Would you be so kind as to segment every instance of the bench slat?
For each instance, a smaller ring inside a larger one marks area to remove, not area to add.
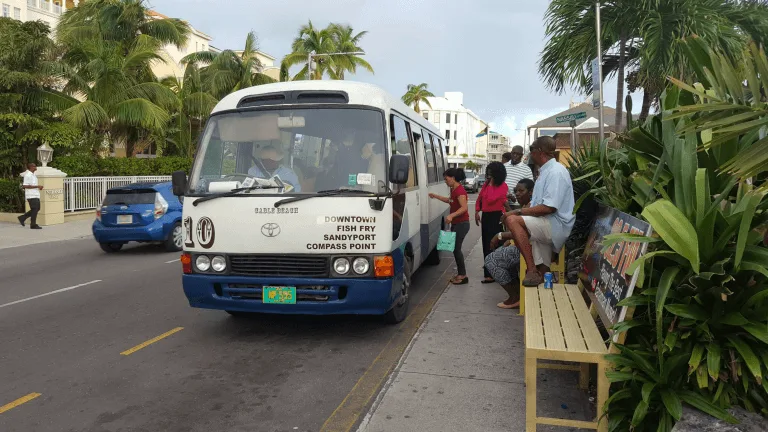
[[[563,336],[562,326],[556,305],[553,296],[552,289],[543,289],[538,290],[540,299],[546,345],[547,349],[558,350],[568,350]]]
[[[565,287],[560,286],[556,286],[553,292],[565,339],[565,341],[568,351],[576,351],[587,352],[587,347],[572,304]]]
[[[579,323],[584,340],[590,352],[608,352],[605,341],[604,341],[583,299],[583,298],[576,285],[566,285],[565,287],[575,314]]]
[[[546,347],[545,339],[538,293],[535,287],[530,288],[526,288],[526,296],[525,300],[527,312],[525,322],[525,327],[526,337],[525,342],[527,346],[534,348],[545,349]]]

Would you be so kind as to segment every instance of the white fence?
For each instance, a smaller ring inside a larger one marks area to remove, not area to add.
[[[100,206],[105,196],[108,189],[133,183],[148,182],[163,182],[171,180],[171,176],[123,176],[119,177],[69,177],[64,179],[64,202],[65,212],[95,209]]]

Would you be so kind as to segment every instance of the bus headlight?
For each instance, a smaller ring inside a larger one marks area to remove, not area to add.
[[[222,272],[226,270],[226,259],[222,256],[214,256],[211,261],[211,267],[214,271],[218,272]]]
[[[359,275],[363,275],[367,273],[370,269],[370,264],[368,258],[359,257],[354,260],[352,266],[354,272]]]
[[[211,262],[208,256],[203,255],[199,255],[196,259],[195,262],[195,266],[197,270],[202,272],[206,272],[210,269],[211,265]]]
[[[336,273],[340,275],[343,275],[348,273],[350,269],[350,261],[346,258],[337,258],[333,264],[333,268]]]

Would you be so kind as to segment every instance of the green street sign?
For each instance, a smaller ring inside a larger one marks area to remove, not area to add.
[[[568,122],[586,118],[586,112],[578,112],[580,113],[575,113],[567,115],[561,116],[556,117],[556,122],[559,123],[570,123]]]

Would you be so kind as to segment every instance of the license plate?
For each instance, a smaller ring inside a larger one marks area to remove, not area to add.
[[[263,289],[263,303],[276,304],[296,304],[296,287],[266,286]]]
[[[132,215],[117,215],[117,223],[120,224],[130,224],[133,222],[132,219]]]

